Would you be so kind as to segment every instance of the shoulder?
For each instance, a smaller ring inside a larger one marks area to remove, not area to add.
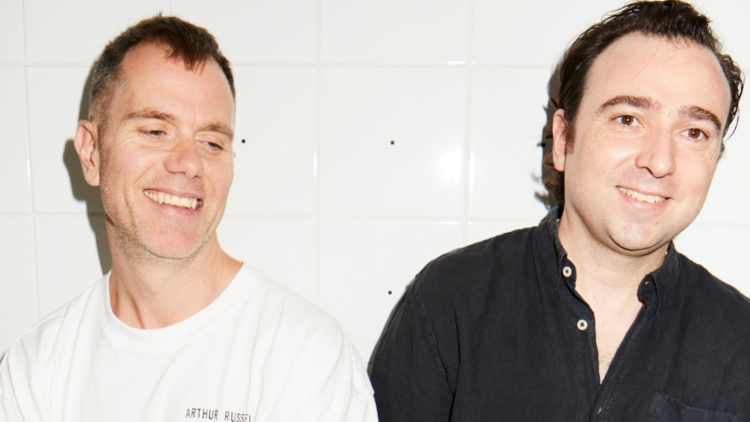
[[[248,297],[248,305],[253,307],[260,312],[259,317],[265,321],[265,329],[279,330],[299,335],[304,335],[307,339],[311,334],[316,338],[321,338],[325,342],[335,341],[339,343],[344,340],[345,335],[338,321],[321,307],[294,291],[286,285],[273,280],[256,269],[248,266],[246,270],[246,276],[251,279],[252,289]]]
[[[98,282],[90,286],[78,296],[42,319],[29,329],[9,346],[3,359],[3,364],[23,357],[23,360],[46,362],[54,349],[64,342],[74,340],[74,336],[78,326],[86,314],[97,308],[95,292],[100,284],[106,282],[105,277]]]
[[[56,369],[65,365],[65,354],[72,349],[85,316],[97,308],[94,293],[102,281],[100,280],[77,297],[38,322],[12,343],[0,359],[0,397],[7,402],[22,398],[26,404],[23,409],[29,410],[29,402],[41,403],[47,392],[46,388],[50,383]],[[42,408],[34,410],[42,413]]]
[[[246,274],[252,281],[252,288],[246,305],[255,309],[251,312],[257,316],[257,344],[269,351],[269,357],[262,370],[272,382],[285,379],[285,383],[295,385],[296,395],[309,398],[300,414],[318,414],[333,403],[348,403],[363,400],[368,403],[372,401],[372,390],[361,360],[347,335],[337,320],[319,306],[298,294],[285,285],[272,280],[250,266]]]
[[[519,266],[525,267],[533,252],[533,244],[534,234],[538,227],[517,230],[496,236],[474,244],[448,252],[432,261],[416,276],[415,281],[421,291],[461,289],[471,286],[477,287],[483,283],[488,282],[499,272],[513,271]]]
[[[743,327],[747,325],[745,321],[750,320],[750,300],[737,289],[717,278],[702,266],[692,261],[682,254],[678,254],[680,266],[680,277],[676,283],[689,283],[684,287],[689,290],[685,298],[688,306],[700,307],[706,310],[706,314],[709,319],[717,318],[740,322]]]

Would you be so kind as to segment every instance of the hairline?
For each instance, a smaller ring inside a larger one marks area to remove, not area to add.
[[[725,117],[725,124],[723,130],[720,129],[722,146],[729,126],[729,117],[732,112],[733,95],[731,91],[730,81],[719,59],[720,52],[714,52],[708,47],[685,36],[680,35],[676,36],[672,36],[664,34],[651,34],[640,29],[634,29],[634,30],[624,33],[614,39],[603,49],[595,56],[588,67],[583,81],[580,99],[578,103],[578,108],[571,121],[568,112],[564,114],[565,127],[563,132],[566,142],[566,152],[572,151],[575,144],[574,138],[576,133],[575,125],[581,105],[588,91],[591,72],[600,57],[605,52],[624,37],[633,34],[640,34],[646,37],[655,38],[660,38],[674,43],[683,42],[689,45],[696,46],[708,50],[715,60],[727,85],[730,90],[729,95],[728,113]],[[567,111],[564,108],[560,107],[559,110]]]
[[[198,71],[205,67],[208,62],[212,61],[220,68],[222,76],[229,86],[233,102],[236,106],[236,93],[232,88],[226,75],[217,60],[210,55],[206,55],[203,59],[198,60],[192,64],[188,63],[181,55],[177,54],[175,49],[165,42],[156,37],[145,39],[130,47],[123,57],[121,61],[116,65],[113,77],[109,79],[97,98],[92,101],[90,106],[88,119],[96,126],[99,139],[102,139],[111,122],[112,110],[116,97],[121,94],[127,82],[126,73],[124,67],[125,62],[130,57],[132,52],[140,48],[144,48],[150,45],[162,50],[167,59],[179,62],[185,65],[186,70],[191,71]],[[99,106],[100,102],[107,100],[108,106]]]

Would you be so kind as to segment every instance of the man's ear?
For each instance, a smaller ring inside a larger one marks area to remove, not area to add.
[[[564,172],[568,149],[568,141],[566,133],[567,133],[566,129],[567,125],[564,115],[565,113],[563,109],[558,109],[555,113],[553,117],[552,131],[553,139],[552,155],[555,169],[560,172]]]
[[[100,175],[101,161],[98,135],[96,126],[92,123],[83,119],[78,124],[74,142],[74,145],[80,159],[84,176],[87,182],[92,186],[99,186],[100,182]]]

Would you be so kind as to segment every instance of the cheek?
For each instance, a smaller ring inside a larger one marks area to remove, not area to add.
[[[217,194],[220,194],[226,196],[232,183],[234,174],[233,171],[233,161],[226,162],[223,161],[210,163],[208,165],[210,169],[211,177],[211,183]]]

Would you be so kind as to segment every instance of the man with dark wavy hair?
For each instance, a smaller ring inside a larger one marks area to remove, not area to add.
[[[511,232],[449,253],[428,264],[416,277],[394,311],[374,355],[371,376],[382,421],[450,420],[537,421],[750,421],[750,301],[675,250],[672,240],[696,218],[704,202],[730,125],[736,115],[742,88],[742,74],[714,37],[708,19],[685,2],[632,2],[581,34],[565,54],[560,73],[561,91],[553,123],[553,149],[548,161],[558,175],[547,187],[560,202],[537,227]]]
[[[216,234],[233,178],[234,82],[230,66],[210,32],[175,17],[158,16],[138,22],[110,42],[94,66],[89,120],[78,124],[75,142],[87,183],[101,188],[113,270],[77,298],[50,315],[11,345],[0,363],[0,420],[4,422],[27,421],[166,421],[198,419],[233,421],[375,421],[377,417],[369,381],[357,354],[338,323],[321,309],[221,250]]]

